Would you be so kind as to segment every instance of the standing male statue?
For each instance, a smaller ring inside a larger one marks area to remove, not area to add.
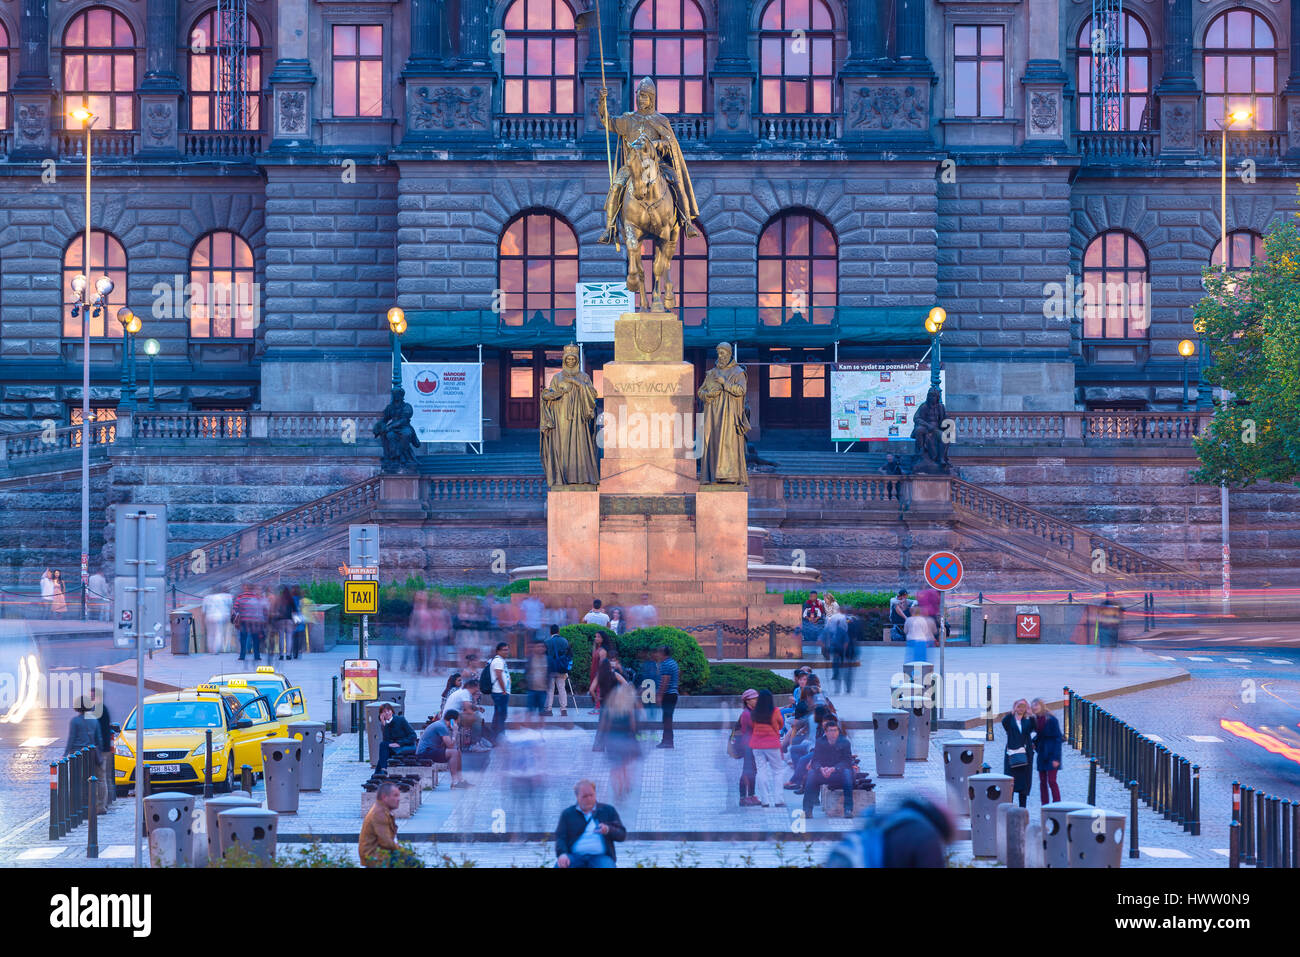
[[[561,369],[541,392],[540,433],[541,457],[548,486],[595,485],[599,480],[593,426],[596,409],[597,394],[591,378],[580,369],[578,345],[571,344],[564,347]]]
[[[751,428],[746,404],[747,380],[744,370],[734,360],[732,347],[726,342],[717,345],[717,361],[715,367],[709,370],[697,394],[703,405],[703,419],[701,430],[702,451],[700,461],[699,481],[703,484],[728,484],[747,485],[745,437]]]
[[[656,110],[656,88],[648,76],[636,86],[637,111],[610,118],[607,109],[607,89],[600,89],[598,111],[602,124],[619,138],[619,167],[612,180],[604,208],[606,215],[606,228],[597,242],[604,244],[615,242],[620,234],[627,248],[629,288],[641,293],[642,308],[650,308],[650,293],[645,287],[641,256],[642,239],[647,235],[655,238],[654,275],[654,307],[673,309],[673,297],[669,271],[676,244],[683,228],[688,239],[699,235],[691,223],[700,213],[682,151],[667,118]]]
[[[916,446],[916,453],[913,460],[912,471],[923,473],[945,473],[949,471],[947,445],[943,440],[943,424],[946,418],[946,410],[942,402],[939,389],[931,387],[928,391],[926,400],[916,411],[913,418],[914,427],[911,436]]]
[[[411,422],[413,415],[413,407],[404,401],[404,390],[399,387],[392,389],[390,404],[383,410],[380,420],[373,426],[373,434],[380,439],[382,445],[381,472],[408,472],[415,471],[414,449],[419,447],[420,442]]]

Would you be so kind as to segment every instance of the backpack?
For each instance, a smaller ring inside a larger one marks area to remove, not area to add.
[[[486,693],[491,693],[494,686],[493,677],[491,673],[491,659],[480,672],[479,681],[480,691]]]
[[[552,673],[559,674],[568,674],[572,669],[573,661],[571,651],[568,647],[567,642],[563,643],[565,650],[561,653],[559,649],[564,640],[559,634],[550,636],[546,642],[548,670]]]
[[[923,819],[919,812],[905,807],[885,816],[873,814],[864,819],[862,827],[846,836],[844,840],[834,847],[827,859],[826,866],[851,868],[876,869],[885,867],[885,836],[887,831],[896,825],[908,820]]]

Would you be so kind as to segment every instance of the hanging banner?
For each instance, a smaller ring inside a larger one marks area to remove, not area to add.
[[[622,314],[635,312],[635,300],[624,281],[611,282],[581,282],[576,285],[576,337],[579,342],[614,342],[614,323]]]
[[[478,363],[410,363],[402,362],[402,381],[407,401],[413,408],[412,426],[421,442],[482,442],[482,366]]]
[[[927,363],[838,363],[831,367],[831,437],[833,441],[905,441],[911,438],[914,412],[925,400],[930,384],[930,367]],[[940,371],[940,391],[944,391],[944,376]]]

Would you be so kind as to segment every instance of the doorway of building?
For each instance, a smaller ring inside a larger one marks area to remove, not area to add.
[[[772,347],[765,351],[760,377],[761,388],[760,395],[762,428],[825,428],[829,420],[829,411],[827,349],[821,348]]]
[[[505,409],[503,427],[510,429],[537,429],[540,417],[540,392],[561,368],[562,350],[536,349],[508,350],[506,374],[503,378],[503,405]]]

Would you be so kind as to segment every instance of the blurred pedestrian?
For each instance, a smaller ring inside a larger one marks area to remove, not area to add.
[[[739,756],[742,762],[739,783],[739,803],[740,807],[759,806],[759,800],[755,795],[756,771],[755,760],[749,741],[749,734],[745,731],[739,716],[732,737],[733,756]],[[742,714],[752,711],[757,702],[759,694],[755,689],[749,688],[742,693]]]
[[[870,816],[864,819],[860,828],[849,835],[832,849],[825,866],[847,868],[946,868],[946,848],[955,836],[955,825],[945,808],[923,796],[908,796],[893,812]]]
[[[548,681],[544,715],[551,716],[554,697],[558,692],[560,700],[560,716],[567,716],[568,695],[567,686],[572,665],[572,655],[568,641],[559,632],[559,626],[552,623],[549,627],[549,634],[545,643],[547,657]]]
[[[629,608],[627,614],[627,626],[629,630],[644,628],[655,627],[660,623],[657,608],[652,604],[650,593],[641,593],[640,603]]]
[[[928,649],[935,634],[933,619],[924,613],[919,605],[912,608],[906,620],[904,631],[906,639],[905,654],[905,663],[917,661],[928,661]]]
[[[1015,701],[1011,712],[1004,716],[1001,723],[1007,737],[1004,754],[1003,773],[1013,777],[1013,788],[1020,807],[1026,807],[1032,783],[1032,763],[1034,746],[1031,736],[1035,730],[1035,722],[1030,714],[1028,701],[1022,698]]]
[[[245,582],[242,591],[233,601],[232,620],[239,630],[239,661],[245,661],[250,647],[254,652],[254,661],[261,661],[261,644],[267,620],[267,608],[265,600],[260,596],[251,582]]]
[[[755,706],[741,713],[742,731],[746,736],[753,755],[756,768],[756,789],[762,807],[785,807],[784,801],[778,801],[777,776],[782,773],[784,764],[781,758],[781,742],[780,733],[783,726],[783,719],[775,707],[772,693],[766,689],[759,691]]]
[[[487,665],[491,679],[490,691],[494,707],[492,723],[492,737],[495,742],[501,740],[505,730],[508,713],[509,698],[511,691],[511,681],[508,664],[505,657],[508,652],[509,645],[503,641],[496,644],[494,655]]]
[[[907,588],[901,588],[895,597],[889,601],[889,619],[891,627],[891,641],[905,641],[905,626],[912,604],[908,596]]]
[[[625,629],[625,622],[623,618],[622,609],[615,607],[610,610],[608,626],[616,635],[620,635],[624,633]]]
[[[638,739],[638,722],[639,699],[634,689],[627,683],[617,683],[610,691],[600,719],[604,727],[604,745],[612,765],[611,772],[611,781],[616,799],[622,800],[630,790],[631,773],[632,767],[641,754]]]
[[[206,650],[210,654],[220,654],[225,652],[228,646],[228,632],[231,621],[233,597],[226,591],[219,589],[214,589],[205,596],[202,602],[202,612],[204,617]]]
[[[576,803],[562,812],[556,830],[557,868],[611,868],[617,866],[615,844],[626,839],[626,830],[613,806],[597,803],[595,784],[585,779],[578,782],[574,788]]]
[[[53,570],[47,568],[42,574],[40,581],[40,604],[38,608],[38,618],[53,618],[53,602],[55,591]]]
[[[53,588],[53,596],[51,601],[52,613],[55,618],[62,618],[67,612],[66,585],[60,570],[54,568],[52,572]]]
[[[857,670],[860,657],[859,648],[846,619],[841,652],[841,676],[843,680],[843,690],[846,695],[852,695],[855,675]]]
[[[597,683],[597,679],[601,662],[607,657],[608,652],[605,646],[605,634],[598,633],[593,636],[591,657],[589,669],[590,681],[587,692],[592,696],[594,707],[589,713],[593,715],[598,715],[601,707],[601,700],[600,693]]]
[[[281,585],[275,595],[274,603],[276,623],[275,638],[278,648],[278,658],[283,662],[292,651],[291,646],[295,624],[294,619],[295,607],[291,589],[286,585]]]
[[[824,632],[826,645],[830,653],[832,664],[832,680],[837,693],[842,692],[844,685],[844,672],[845,646],[849,641],[847,617],[839,608],[838,602],[832,601],[832,605],[827,617]]]
[[[433,638],[430,654],[430,660],[427,664],[430,674],[443,662],[446,650],[450,646],[452,631],[452,616],[445,600],[440,594],[435,593],[430,599]]]
[[[93,706],[83,698],[79,698],[74,705],[75,715],[69,722],[64,756],[88,747],[93,747],[97,755],[103,750],[99,723],[88,712],[93,711]]]
[[[1059,721],[1049,710],[1042,698],[1035,698],[1030,703],[1030,710],[1034,720],[1033,747],[1040,785],[1040,803],[1047,804],[1050,792],[1050,802],[1059,802],[1061,798],[1057,778],[1061,764],[1063,749],[1063,736]]]
[[[605,751],[605,733],[607,726],[604,715],[609,697],[620,684],[619,678],[615,673],[612,661],[607,652],[601,657],[593,683],[595,688],[595,693],[601,701],[601,715],[597,723],[597,728],[592,751]]]
[[[530,593],[525,595],[520,604],[521,620],[523,627],[528,630],[530,637],[538,641],[545,641],[549,632],[544,619],[546,610],[544,605],[540,598],[536,595]]]
[[[1099,647],[1104,668],[1105,674],[1112,675],[1117,673],[1114,663],[1115,655],[1119,640],[1119,635],[1122,616],[1122,609],[1116,601],[1114,592],[1108,590],[1105,594],[1105,599],[1097,609],[1097,643]]]
[[[663,739],[655,746],[659,749],[674,749],[673,718],[678,699],[678,690],[680,669],[668,645],[661,645],[656,656],[658,664],[657,677],[658,685],[655,702],[662,707]]]
[[[540,732],[541,719],[540,712],[529,710],[525,715],[523,727],[511,733],[505,755],[510,801],[509,819],[514,823],[509,828],[514,831],[532,831],[544,827],[543,806],[546,782],[544,774],[543,738]]]
[[[530,713],[540,716],[545,709],[546,695],[549,682],[547,650],[544,642],[534,638],[530,640],[528,657],[525,664],[525,683],[527,698],[527,708]]]
[[[297,660],[302,652],[308,648],[307,637],[307,620],[303,604],[303,597],[300,585],[295,585],[290,589],[292,638],[291,647],[291,658]]]
[[[412,610],[408,621],[407,636],[408,651],[413,652],[413,663],[415,672],[422,675],[433,666],[430,660],[433,641],[433,611],[429,603],[427,591],[420,590],[415,593],[412,600]]]
[[[87,587],[88,607],[92,608],[96,619],[100,621],[109,621],[112,598],[107,582],[102,570],[97,569],[89,576]]]

